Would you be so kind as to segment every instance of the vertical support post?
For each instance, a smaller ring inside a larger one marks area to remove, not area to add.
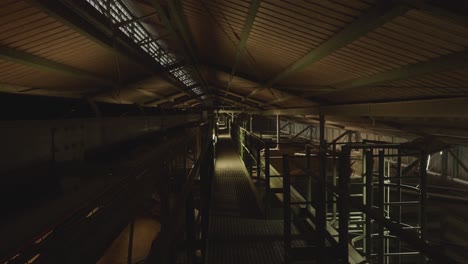
[[[420,238],[424,240],[426,239],[426,231],[427,227],[426,222],[426,217],[427,195],[427,170],[426,170],[428,158],[428,153],[425,151],[421,151],[420,164],[419,170],[420,182],[420,213],[419,211],[420,217]],[[425,263],[424,258],[424,257],[421,253],[421,263]]]
[[[333,173],[332,178],[333,186],[337,186],[337,178],[338,180],[337,173],[338,175],[337,168],[338,164],[336,153],[337,153],[336,146],[336,142],[333,142],[333,147],[332,145],[333,151]],[[331,198],[333,203],[332,206],[332,222],[334,226],[335,226],[337,219],[337,203],[335,195],[334,196],[332,192]]]
[[[350,157],[351,149],[343,145],[340,160],[340,169],[338,185],[339,194],[338,197],[339,223],[338,229],[339,233],[338,249],[339,255],[339,259],[338,263],[349,263],[348,259],[349,255],[348,249],[349,239],[348,233],[349,229],[350,200],[350,192],[349,188],[351,171],[350,170]]]
[[[88,104],[89,104],[97,118],[101,118],[102,116],[102,112],[99,107],[95,101],[91,99],[87,99]]]
[[[187,254],[188,264],[192,264],[196,263],[195,246],[195,224],[194,207],[193,194],[191,191],[188,195],[186,203],[186,234],[187,250]]]
[[[249,158],[248,156],[249,164],[249,175],[252,179],[253,173],[253,166],[254,162],[253,157],[254,153],[253,152],[253,147],[252,132],[249,132],[249,147],[248,145],[249,153]]]
[[[280,123],[280,115],[277,115],[276,124],[277,124],[276,128],[277,126],[277,145],[276,149],[279,149],[280,148],[279,143],[280,145],[280,136],[281,132]]]
[[[402,198],[401,177],[403,176],[402,171],[402,163],[401,150],[398,146],[397,155],[397,202],[401,203],[402,202]],[[402,223],[402,208],[399,204],[396,219],[397,223],[400,224]],[[397,239],[396,245],[398,252],[401,252],[401,240]],[[401,263],[401,256],[399,256],[398,259],[397,263]]]
[[[319,181],[320,185],[317,189],[318,194],[317,209],[317,228],[318,240],[319,258],[319,262],[324,263],[326,255],[325,252],[326,243],[325,239],[326,225],[326,194],[325,190],[326,186],[326,152],[325,129],[325,120],[324,115],[320,114],[320,148],[319,152],[320,162],[320,170]]]
[[[270,197],[270,146],[269,142],[265,142],[265,149],[264,153],[265,159],[265,205],[265,218],[269,218]]]
[[[311,151],[310,146],[306,146],[306,165],[307,185],[307,190],[306,199],[307,205],[306,209],[309,210],[312,208],[312,175],[311,156]]]
[[[378,167],[379,176],[378,180],[379,186],[378,190],[379,200],[379,204],[378,206],[379,210],[379,214],[381,217],[385,217],[384,202],[385,197],[384,190],[384,160],[385,154],[384,150],[380,150],[379,153],[379,169]],[[379,263],[383,264],[385,260],[384,253],[385,246],[384,227],[382,223],[379,223],[378,232],[379,232],[378,257],[378,263]]]
[[[132,264],[133,243],[134,233],[134,224],[135,222],[133,218],[132,219],[130,223],[129,230],[129,240],[128,247],[127,262],[128,264]]]
[[[442,176],[446,181],[448,177],[448,151],[442,151],[441,162],[441,170]]]
[[[287,154],[283,154],[283,192],[284,198],[283,196],[284,220],[284,235],[285,257],[285,263],[289,263],[289,256],[291,248],[291,206],[290,179],[289,162]]]
[[[201,165],[200,170],[201,197],[201,209],[202,218],[201,216],[202,234],[202,253],[204,257],[206,253],[206,243],[203,243],[207,240],[207,236],[209,221],[209,208],[211,197],[211,186],[213,181],[213,177],[214,173],[213,172],[214,168],[213,163],[214,159],[213,152],[213,144],[208,144],[208,147],[205,159]]]
[[[366,167],[365,182],[365,205],[367,213],[373,209],[373,183],[372,185],[373,177],[373,151],[366,151],[365,158]],[[366,237],[365,238],[366,258],[369,259],[371,258],[372,250],[372,219],[366,215],[366,222],[365,233]]]
[[[260,145],[258,142],[256,145],[256,156],[257,170],[257,175],[256,173],[257,182],[261,177],[261,171],[262,173],[261,166],[261,154]]]

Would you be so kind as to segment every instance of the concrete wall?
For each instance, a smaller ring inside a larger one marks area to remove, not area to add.
[[[176,126],[188,122],[199,120],[199,115],[172,115],[160,117],[158,116],[136,117],[102,118],[55,120],[13,121],[6,121],[0,122],[0,158],[2,166],[0,166],[0,174],[29,166],[54,161],[58,162],[83,160],[85,153],[107,146],[144,135],[159,130]]]

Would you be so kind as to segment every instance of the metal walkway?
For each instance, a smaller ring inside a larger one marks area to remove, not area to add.
[[[247,173],[229,137],[221,135],[217,147],[218,153],[215,168],[215,175],[213,189],[212,205],[208,235],[207,255],[206,264],[266,263],[272,264],[284,262],[283,251],[283,224],[281,220],[262,220],[257,204]]]

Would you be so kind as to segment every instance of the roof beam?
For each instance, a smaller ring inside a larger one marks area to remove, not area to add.
[[[292,64],[268,81],[266,86],[269,87],[281,80],[315,63],[341,48],[349,44],[369,32],[391,20],[405,13],[411,8],[406,5],[395,5],[390,1],[378,1],[377,5],[352,23],[347,27],[333,36],[318,47],[311,51],[303,57]]]
[[[248,104],[246,104],[242,102],[237,101],[226,97],[221,97],[223,100],[229,103],[233,104],[237,106],[245,107],[249,109],[259,109],[255,107]]]
[[[30,4],[40,9],[49,15],[55,18],[69,27],[90,39],[105,49],[136,63],[146,72],[154,74],[154,70],[158,71],[162,67],[142,50],[137,47],[134,43],[127,40],[125,35],[121,34],[115,34],[113,39],[112,32],[107,22],[96,18],[93,14],[100,14],[86,3],[76,3],[72,0],[65,1],[74,7],[80,7],[72,10],[63,0],[59,1],[55,0],[25,0]],[[115,33],[120,33],[116,30]]]
[[[82,79],[86,79],[98,82],[105,85],[113,86],[117,85],[108,77],[100,76],[96,74],[79,69],[63,64],[36,56],[28,53],[11,48],[6,46],[0,45],[0,59],[6,60],[28,66],[36,68],[42,70],[51,71]]]
[[[276,99],[269,102],[261,102],[263,106],[264,105],[268,105],[273,106],[277,103],[285,101],[294,98],[301,97],[298,95],[293,94],[283,91],[280,92],[285,96],[281,98]],[[204,66],[215,71],[223,72],[224,73],[228,73],[226,69],[223,68],[223,66],[205,64]],[[259,82],[253,81],[251,77],[244,74],[240,75],[235,75],[238,77],[253,83],[259,84],[257,83]],[[245,101],[246,100],[250,100],[252,96],[252,92],[247,95],[245,95],[241,98]],[[258,89],[268,89],[265,87],[258,87],[260,88],[255,88],[254,91]],[[278,89],[272,88],[270,88],[276,90]]]
[[[313,64],[337,50],[351,43],[365,34],[393,19],[403,14],[410,9],[408,6],[400,5],[394,6],[388,1],[380,2],[377,6],[355,21],[349,26],[337,34],[315,49],[310,52],[300,59],[292,64],[280,73],[267,82],[267,86],[271,86],[280,80]]]
[[[163,103],[168,102],[174,102],[175,100],[176,99],[184,96],[187,95],[187,94],[183,92],[179,92],[169,96],[161,97],[144,102],[143,105],[148,106],[156,106]]]
[[[321,114],[333,116],[357,116],[380,117],[461,117],[468,117],[468,105],[467,103],[468,97],[455,97],[457,98],[445,99],[422,100],[414,101],[407,101],[383,103],[355,104],[333,105],[322,106],[303,108],[274,109],[261,111],[252,112],[252,114],[265,115],[317,115]]]
[[[213,81],[210,81],[211,86],[212,85],[221,92],[224,92],[226,96],[228,94],[229,94],[239,98],[243,101],[249,101],[256,104],[260,106],[263,106],[268,105],[267,103],[260,100],[256,100],[251,98],[245,98],[245,95],[240,94],[235,92],[231,90],[230,91],[226,90],[226,88],[221,85],[217,84]]]
[[[199,70],[197,66],[197,62],[195,49],[192,41],[191,36],[187,28],[185,20],[181,16],[182,10],[181,1],[177,0],[170,1],[168,2],[170,14],[175,21],[179,31],[173,26],[159,0],[149,0],[152,6],[158,14],[159,18],[160,18],[162,23],[170,33],[178,38],[182,43],[184,52],[186,57],[192,62],[194,69],[199,81],[205,81]]]
[[[410,5],[419,10],[423,10],[433,16],[438,17],[445,20],[451,20],[451,21],[462,25],[466,27],[468,26],[468,16],[466,12],[468,6],[466,1],[431,1],[431,2],[423,0],[399,0],[399,2]]]
[[[156,75],[165,72],[163,66],[156,61],[123,33],[117,30],[113,31],[110,27],[107,19],[90,5],[79,0],[25,0],[31,5],[41,10],[82,35],[90,39],[105,49],[113,53],[137,64],[142,71],[152,75]],[[170,78],[165,78],[171,83],[183,90],[186,88],[180,81]]]
[[[240,94],[235,93],[231,91],[228,91],[227,94],[234,96],[241,99],[243,101],[249,101],[256,104],[260,106],[263,106],[268,105],[264,102],[253,99],[249,98],[248,99],[244,99],[244,96]]]
[[[239,43],[236,49],[236,55],[234,63],[231,70],[229,81],[227,86],[226,93],[228,92],[231,84],[236,72],[239,62],[240,62],[246,48],[248,39],[256,17],[258,10],[260,6],[261,0],[253,0],[250,5],[249,12],[246,18]]]
[[[468,67],[468,51],[465,51],[444,56],[428,61],[406,66],[393,70],[369,76],[348,81],[346,81],[330,85],[336,88],[336,90],[329,92],[324,92],[319,94],[333,93],[348,89],[379,84],[412,78],[434,73],[458,69]]]
[[[143,20],[147,19],[156,15],[158,14],[155,12],[152,13],[138,17],[125,21],[118,23],[115,24],[115,27],[122,27],[133,23],[142,21]]]
[[[144,78],[140,78],[132,80],[127,81],[121,85],[119,86],[124,86],[119,89],[119,91],[123,91],[135,89],[135,85],[140,84],[138,83],[143,83],[148,80],[152,80],[150,79],[155,77],[153,76],[149,77],[147,76],[142,77]],[[115,90],[113,89],[104,89],[100,91],[88,94],[85,95],[86,98],[92,99],[96,97],[102,96],[109,95],[115,92]],[[183,61],[180,63],[175,63],[167,66],[163,68],[163,70],[159,73],[161,74],[169,72],[171,70],[175,69],[184,65]],[[178,90],[190,96],[191,96],[191,94],[185,90],[184,90],[179,87],[174,85],[173,87]]]

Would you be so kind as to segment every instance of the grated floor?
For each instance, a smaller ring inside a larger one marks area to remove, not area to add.
[[[213,200],[209,227],[206,264],[267,263],[272,264],[279,263],[284,263],[284,254],[282,237],[283,231],[283,225],[281,220],[266,220],[262,219],[247,175],[231,141],[227,136],[221,136],[217,148],[218,153],[215,170],[215,176],[213,190]]]

